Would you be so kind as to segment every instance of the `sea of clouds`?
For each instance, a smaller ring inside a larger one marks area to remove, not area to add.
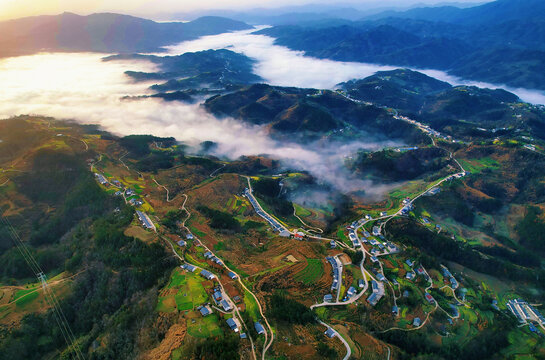
[[[135,83],[123,73],[128,70],[150,72],[156,71],[154,65],[145,61],[101,61],[106,54],[86,53],[51,53],[0,59],[0,82],[3,88],[0,94],[0,119],[21,114],[33,114],[51,116],[61,119],[72,119],[81,123],[99,124],[106,130],[119,135],[140,134],[152,134],[158,136],[171,136],[190,145],[197,145],[203,141],[215,141],[218,145],[216,155],[235,159],[242,155],[268,155],[282,160],[287,167],[307,170],[319,179],[343,192],[364,190],[368,194],[376,197],[390,189],[386,186],[354,178],[344,169],[343,160],[360,149],[375,150],[388,146],[398,146],[402,144],[370,137],[342,144],[336,143],[303,144],[276,141],[270,138],[263,127],[251,126],[230,118],[219,119],[206,112],[199,104],[188,104],[177,102],[165,102],[159,99],[121,100],[126,96],[148,95],[151,83],[141,82]],[[256,60],[254,72],[272,85],[322,88],[332,88],[340,82],[371,75],[377,71],[393,69],[387,66],[316,59],[274,44],[273,38],[243,31],[204,37],[167,48],[169,54],[179,54],[190,51],[225,48],[242,53]],[[516,94],[528,101],[545,103],[545,95],[540,92],[522,89]],[[452,77],[444,73],[430,70],[426,74],[454,83],[463,83],[483,86],[488,84],[466,82]]]

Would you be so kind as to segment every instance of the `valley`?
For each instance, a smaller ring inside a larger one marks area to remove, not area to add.
[[[40,16],[0,22],[0,81],[5,85],[0,99],[0,360],[30,359],[249,360],[325,359],[402,360],[540,360],[545,358],[545,110],[540,65],[541,2],[498,0],[481,4],[381,9],[337,18],[325,13],[287,13],[280,17],[232,13],[233,17],[203,16],[176,21],[156,21],[112,13]],[[335,7],[332,13],[343,14],[348,10]],[[269,18],[271,26],[256,25]],[[515,34],[504,32],[507,23]]]

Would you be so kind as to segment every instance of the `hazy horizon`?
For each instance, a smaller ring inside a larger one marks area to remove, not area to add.
[[[211,11],[244,11],[260,9],[272,9],[286,7],[291,8],[314,4],[333,7],[352,7],[362,10],[366,10],[392,7],[405,8],[417,5],[425,6],[457,3],[462,4],[473,4],[477,5],[491,0],[463,0],[450,1],[430,0],[386,0],[382,1],[370,0],[347,0],[331,6],[327,0],[317,0],[313,1],[303,0],[281,0],[277,1],[267,0],[258,3],[248,0],[236,0],[229,2],[229,7],[223,2],[215,0],[204,0],[199,2],[167,0],[150,1],[146,0],[121,0],[114,3],[95,0],[81,0],[76,2],[63,0],[46,0],[39,2],[31,0],[0,0],[0,21],[15,19],[23,17],[45,15],[56,15],[65,12],[72,12],[81,15],[88,15],[94,13],[111,12],[143,17],[156,20],[164,19],[169,15]]]

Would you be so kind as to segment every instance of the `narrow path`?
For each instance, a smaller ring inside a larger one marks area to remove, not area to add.
[[[297,215],[295,207],[294,206],[294,210],[293,215],[307,228],[311,230],[308,230],[314,232],[318,233],[323,234],[324,231],[320,228],[311,226],[307,224]]]
[[[39,292],[44,290],[42,285],[37,286],[37,287],[29,289],[22,287],[18,287],[16,288],[21,288],[21,290],[33,290],[29,292],[8,303],[4,304],[1,304],[0,307],[3,307],[11,305],[24,298],[36,292]],[[48,281],[48,286],[53,286],[61,283],[65,281],[69,280],[86,271],[87,270],[82,270],[77,273],[67,277],[53,281]]]
[[[221,170],[226,167],[227,164],[223,164],[221,167],[213,171],[210,175],[211,178],[213,178],[217,172]]]
[[[347,360],[350,358],[352,351],[351,353],[351,349],[348,343],[334,328],[330,326],[326,323],[320,320],[318,320],[319,323],[327,328],[332,330],[335,334],[336,337],[343,343],[346,348],[347,352],[343,359],[343,360]]]
[[[267,351],[271,346],[274,340],[274,333],[267,318],[264,314],[262,306],[259,300],[255,294],[249,289],[246,286],[242,281],[241,276],[226,265],[222,259],[222,266],[228,271],[230,271],[237,275],[237,279],[242,288],[250,294],[254,299],[258,307],[260,315],[265,323],[271,335],[269,340],[269,337],[267,331],[265,332],[264,347],[262,353],[262,359],[265,360],[265,355]],[[187,209],[186,205],[189,198],[187,194],[181,194],[185,198],[182,204],[181,209],[185,211],[188,214],[181,224],[184,229],[195,237],[207,251],[213,252],[199,239],[194,235],[186,225],[187,220],[191,217],[191,212]],[[252,340],[252,349],[255,359],[255,351]],[[169,243],[175,253],[175,249],[170,241]],[[238,308],[235,306],[236,311],[238,312]],[[176,254],[181,260],[181,257],[176,253]],[[238,314],[241,320],[243,318]],[[248,337],[251,339],[248,333]],[[219,283],[219,277],[218,280]]]
[[[174,199],[170,199],[169,196],[169,192],[168,188],[167,188],[163,185],[159,184],[153,176],[152,179],[158,186],[163,188],[166,192],[166,201],[168,202],[170,202]]]

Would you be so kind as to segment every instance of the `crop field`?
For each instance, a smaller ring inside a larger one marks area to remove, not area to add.
[[[321,259],[306,259],[307,263],[306,267],[301,271],[294,276],[295,280],[300,281],[307,285],[314,283],[322,277],[324,273],[323,264]]]
[[[312,212],[309,210],[295,203],[293,204],[296,211],[296,214],[301,217],[308,217],[312,215]]]
[[[188,334],[194,337],[199,338],[206,338],[218,336],[222,335],[222,331],[219,325],[219,318],[214,314],[204,317],[200,317],[192,318],[187,320],[187,330]]]
[[[469,171],[473,173],[477,173],[481,172],[485,168],[490,168],[495,169],[499,168],[499,163],[494,159],[487,157],[477,159],[463,159],[459,160],[465,170]]]
[[[157,311],[169,313],[174,311],[177,309],[181,311],[190,310],[206,301],[208,297],[199,277],[193,273],[184,274],[177,268],[172,275],[169,283],[165,289],[161,292],[163,296],[159,295],[158,303],[156,309]]]
[[[246,310],[254,321],[258,321],[259,320],[261,316],[260,315],[258,306],[254,298],[249,292],[245,291],[244,296],[244,301],[246,308]]]
[[[39,296],[39,292],[35,290],[18,290],[14,296],[16,306],[22,308],[31,303]]]
[[[249,205],[249,203],[242,197],[236,195],[228,199],[226,208],[236,215],[243,215],[246,211]]]

